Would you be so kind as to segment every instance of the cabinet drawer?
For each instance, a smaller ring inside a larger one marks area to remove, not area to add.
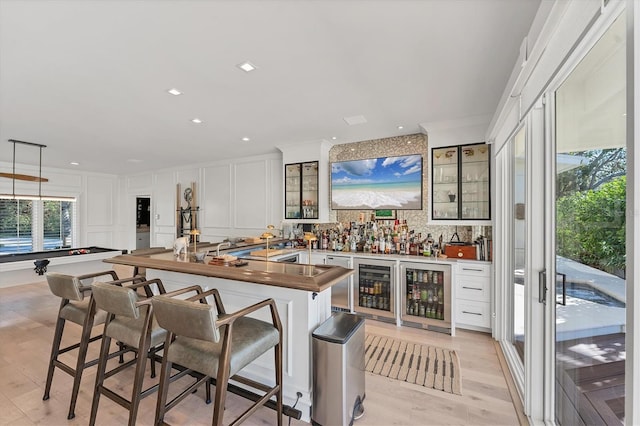
[[[456,325],[459,323],[478,327],[489,328],[491,327],[490,306],[488,302],[478,302],[466,300],[460,300],[456,299]]]
[[[467,275],[483,277],[490,277],[491,269],[490,271],[491,264],[464,262],[458,262],[456,266],[457,266],[457,273],[460,275]]]
[[[490,281],[488,277],[478,276],[458,275],[456,278],[456,298],[474,301],[490,302]]]

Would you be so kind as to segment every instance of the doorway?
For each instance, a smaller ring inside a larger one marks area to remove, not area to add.
[[[150,244],[151,210],[151,198],[147,196],[136,197],[136,250],[150,248]]]

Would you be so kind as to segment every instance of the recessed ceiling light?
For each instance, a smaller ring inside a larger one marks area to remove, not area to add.
[[[70,164],[74,166],[78,166],[80,164],[77,162],[70,162]]]
[[[337,140],[337,138],[338,137],[334,136],[330,139],[335,140]]]
[[[173,89],[169,89],[167,92],[175,96],[181,95],[182,93],[181,91],[175,88],[171,88]]]
[[[191,120],[193,123],[200,124],[202,123],[202,120],[198,118],[194,118]]]
[[[235,65],[242,70],[246,72],[250,72],[256,69],[257,67],[251,63],[247,61],[244,62],[239,64]]]
[[[402,130],[404,127],[402,125],[398,125],[397,128],[397,129]]]
[[[250,141],[250,138],[246,137],[243,137],[242,140],[243,141],[247,142]]]
[[[355,148],[351,148],[350,151],[353,151],[351,152],[355,151]]]

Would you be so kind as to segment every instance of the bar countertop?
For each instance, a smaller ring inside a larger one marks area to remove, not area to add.
[[[303,264],[243,259],[247,264],[242,266],[210,264],[212,257],[208,255],[203,262],[198,262],[190,255],[183,255],[176,256],[169,250],[164,252],[147,254],[125,254],[105,259],[103,262],[139,267],[234,280],[314,292],[320,292],[330,287],[344,278],[354,273],[352,269],[328,265],[307,265]]]

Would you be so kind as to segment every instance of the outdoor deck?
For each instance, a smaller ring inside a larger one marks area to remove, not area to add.
[[[624,424],[624,411],[625,333],[620,333],[581,338],[557,342],[557,392],[562,392],[561,400],[566,413],[573,413],[573,417],[569,416],[561,419],[561,424],[608,425]]]

